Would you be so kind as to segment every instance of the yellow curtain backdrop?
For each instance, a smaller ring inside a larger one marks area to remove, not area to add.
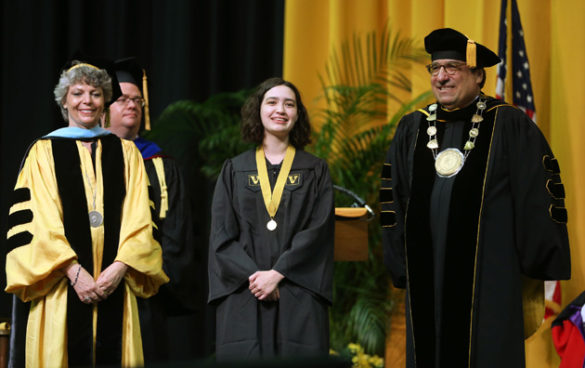
[[[538,0],[517,0],[529,59],[538,122],[560,163],[567,196],[566,204],[569,214],[569,233],[572,255],[572,280],[562,283],[563,307],[585,289],[585,191],[580,183],[585,183],[585,172],[580,161],[585,155],[585,144],[578,143],[585,136],[582,105],[585,101],[585,31],[577,25],[585,24],[585,3],[581,0]],[[413,0],[287,0],[285,9],[284,78],[290,80],[299,87],[309,110],[313,114],[323,107],[318,74],[324,72],[330,50],[353,35],[379,30],[389,21],[392,29],[417,40],[422,47],[424,36],[436,28],[450,27],[458,30],[495,51],[498,46],[500,0]],[[549,325],[544,327],[526,343],[527,368],[558,367],[559,361],[551,341]],[[429,79],[422,67],[412,71],[413,90],[412,97],[429,89]],[[489,69],[484,93],[494,95],[496,80],[496,67]],[[395,366],[389,360],[386,367]]]

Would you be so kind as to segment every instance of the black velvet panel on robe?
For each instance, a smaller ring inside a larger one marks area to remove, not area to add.
[[[416,320],[414,328],[414,334],[417,363],[422,367],[427,366],[432,368],[435,357],[435,340],[434,303],[433,273],[432,244],[428,205],[430,201],[432,186],[435,176],[433,156],[426,147],[428,140],[426,133],[426,120],[421,119],[417,143],[414,154],[415,165],[420,165],[422,169],[412,180],[412,193],[416,193],[409,202],[408,213],[418,220],[406,222],[406,240],[409,245],[406,254],[408,265],[407,275],[410,293],[410,302],[412,318]]]
[[[440,367],[458,366],[465,367],[469,360],[472,298],[474,289],[478,224],[485,179],[487,158],[492,138],[493,124],[493,110],[484,113],[484,120],[480,125],[480,134],[461,171],[454,177],[446,180],[453,180],[453,186],[449,209],[447,235],[444,252],[446,262],[441,270],[443,279],[440,285],[441,301],[439,338],[437,342],[435,330],[438,324],[434,319],[436,302],[433,297],[435,288],[433,254],[430,226],[430,221],[436,221],[429,212],[430,197],[435,180],[445,180],[435,175],[433,154],[426,146],[428,140],[426,119],[420,119],[419,133],[415,150],[412,191],[407,216],[417,221],[406,222],[406,238],[409,245],[408,250],[411,312],[412,314],[417,366],[433,366],[437,356],[440,361]],[[476,106],[473,104],[465,109],[448,112],[439,108],[437,114],[437,139],[441,143],[446,124],[452,124],[457,120],[464,124],[463,132],[467,133],[472,126],[471,117],[476,111]],[[461,151],[468,138],[468,134],[463,134],[459,146]],[[440,146],[439,152],[448,147]],[[426,227],[429,231],[420,231]]]
[[[476,146],[470,153],[465,162],[464,168],[456,177],[453,187],[453,193],[450,204],[445,257],[447,261],[444,268],[443,291],[442,325],[441,334],[441,366],[463,366],[469,363],[470,339],[472,321],[461,316],[471,316],[475,286],[476,264],[476,254],[478,247],[478,237],[480,214],[483,196],[485,178],[487,173],[486,167],[491,146],[495,111],[491,108],[498,102],[492,100],[484,114],[484,121],[480,123],[480,135],[475,142]],[[449,116],[457,113],[446,114],[445,119],[449,121],[460,120],[465,120],[464,131],[460,148],[464,145],[468,138],[468,132],[472,125],[470,119],[476,110],[475,103],[456,116]],[[437,119],[441,119],[441,109]]]
[[[75,139],[52,139],[52,144],[56,175],[63,209],[63,219],[65,234],[71,246],[78,256],[78,261],[89,273],[93,275],[93,260],[89,220],[79,156]],[[102,149],[104,200],[104,249],[102,263],[103,269],[113,263],[118,249],[122,202],[125,195],[124,172],[124,160],[120,140],[112,134],[101,138]],[[121,360],[124,290],[123,283],[105,300],[99,303],[96,342],[96,364],[119,364]],[[83,365],[87,366],[92,364],[93,348],[92,306],[81,302],[73,288],[68,290],[67,337],[68,360],[70,365]]]

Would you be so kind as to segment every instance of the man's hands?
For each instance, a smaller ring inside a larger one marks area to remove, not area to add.
[[[278,283],[285,277],[275,270],[269,270],[267,271],[257,271],[249,277],[249,281],[250,285],[249,288],[251,292],[258,300],[275,301],[279,299],[280,295],[279,296]]]

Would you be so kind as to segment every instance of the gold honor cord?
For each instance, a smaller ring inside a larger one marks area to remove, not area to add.
[[[285,157],[274,188],[274,192],[271,191],[263,147],[261,146],[256,149],[256,162],[262,195],[266,208],[271,219],[266,225],[268,230],[273,231],[277,228],[277,224],[274,218],[279,207],[286,181],[290,172],[296,151],[293,145],[289,145],[286,150]]]

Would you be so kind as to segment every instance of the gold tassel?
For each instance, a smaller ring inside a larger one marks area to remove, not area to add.
[[[466,54],[466,58],[467,64],[470,68],[474,68],[477,66],[476,55],[476,44],[474,40],[468,39],[467,43]]]
[[[143,85],[143,96],[145,103],[144,107],[145,125],[145,130],[149,130],[151,129],[150,124],[149,103],[148,95],[147,78],[146,74],[145,69],[142,69],[143,73],[142,83]]]

